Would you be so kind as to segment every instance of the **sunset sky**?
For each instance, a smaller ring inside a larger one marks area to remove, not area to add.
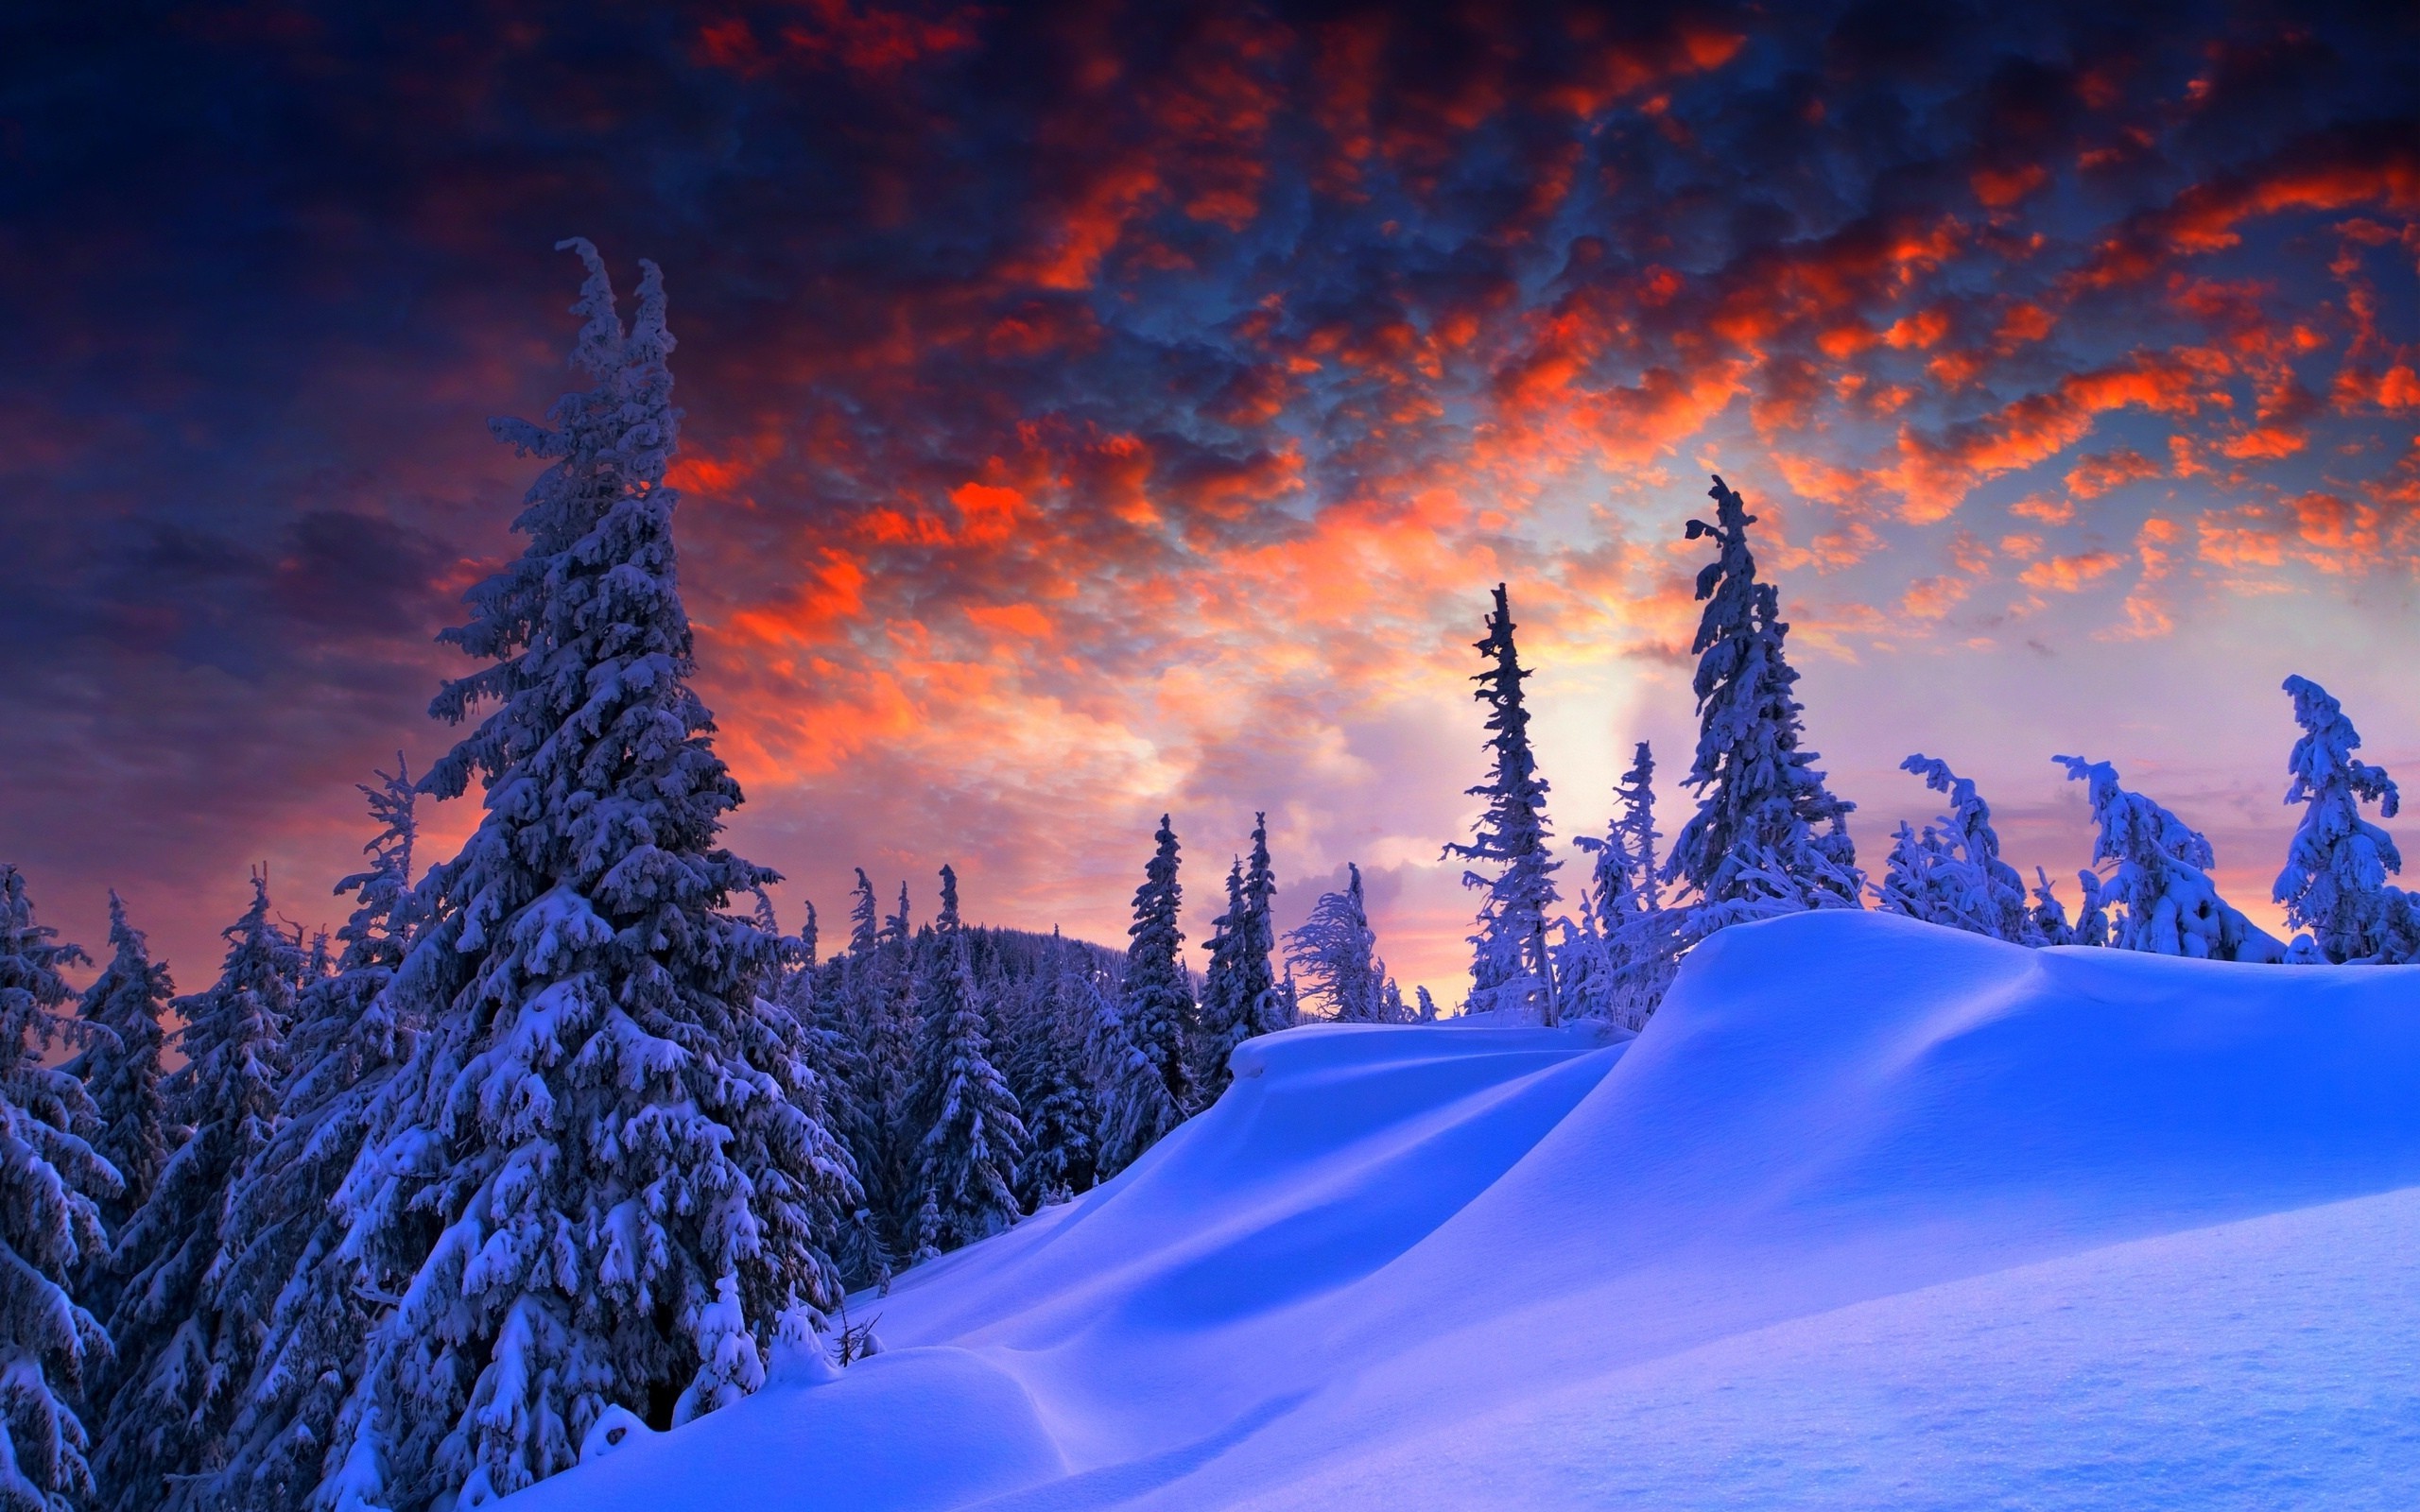
[[[507,525],[533,470],[486,437],[489,414],[540,415],[564,387],[578,266],[554,242],[593,237],[627,288],[643,255],[666,268],[685,428],[679,527],[704,693],[748,795],[733,841],[838,922],[852,865],[931,912],[933,869],[956,863],[973,919],[1119,940],[1157,815],[1175,814],[1198,942],[1227,860],[1267,808],[1288,924],[1351,859],[1368,875],[1382,954],[1454,998],[1472,902],[1438,851],[1466,831],[1484,758],[1468,680],[1490,588],[1510,582],[1559,836],[1599,830],[1631,741],[1654,739],[1673,831],[1689,748],[1690,516],[1718,470],[1759,514],[1760,563],[1780,584],[1810,729],[1876,868],[1894,821],[1938,812],[1898,759],[1922,749],[1982,782],[2013,860],[2073,877],[2090,836],[2053,752],[2097,757],[2212,834],[2231,899],[2263,920],[2286,833],[2287,673],[2325,683],[2390,769],[2420,781],[2413,570],[2420,549],[2420,9],[2280,5],[960,6],[806,0],[794,5],[183,6],[10,22],[0,105],[0,856],[26,867],[44,919],[97,949],[115,885],[190,990],[205,985],[258,861],[293,920],[339,921],[329,889],[368,838],[354,784],[403,748],[419,771],[450,737],[426,717],[463,590],[518,547]],[[431,816],[441,847],[474,821],[467,801]]]

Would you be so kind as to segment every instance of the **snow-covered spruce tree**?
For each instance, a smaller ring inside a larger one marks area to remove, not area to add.
[[[1955,927],[1965,927],[1955,904],[1964,897],[1964,891],[1943,875],[1958,868],[1958,861],[1933,827],[1927,824],[1920,833],[1907,820],[1900,820],[1893,833],[1893,844],[1885,860],[1880,882],[1875,887],[1882,910]]]
[[[1614,971],[1612,960],[1597,913],[1592,888],[1582,888],[1579,897],[1581,912],[1577,921],[1565,916],[1556,921],[1564,936],[1552,948],[1558,1001],[1563,1015],[1569,1019],[1613,1019],[1616,1015],[1612,1004]]]
[[[1227,1063],[1236,1043],[1290,1026],[1291,1021],[1278,988],[1272,957],[1276,948],[1272,901],[1277,887],[1268,843],[1265,813],[1256,813],[1251,850],[1238,877],[1232,877],[1228,912],[1219,919],[1225,964],[1222,977],[1219,951],[1213,949],[1212,982],[1205,982],[1201,1015],[1203,1045],[1202,1101],[1215,1101],[1232,1078]]]
[[[936,927],[935,962],[923,986],[925,1036],[914,1109],[922,1133],[918,1148],[918,1255],[943,1252],[988,1236],[1012,1224],[1021,1212],[1014,1189],[1026,1135],[1016,1099],[994,1061],[985,1005],[977,992],[959,912],[954,872],[942,868],[943,906]]]
[[[2074,928],[2044,868],[2036,867],[2037,882],[2031,891],[2027,926],[2031,939],[2041,945],[2069,945],[2077,942]]]
[[[1026,1159],[1019,1163],[1018,1197],[1027,1211],[1065,1200],[1093,1184],[1099,1109],[1085,1067],[1085,1030],[1097,995],[1094,968],[1087,954],[1066,943],[1054,930],[1046,964],[1046,975],[1032,998],[1029,1012],[1013,1040],[1011,1084],[1018,1096],[1028,1138]]]
[[[874,887],[863,868],[856,868],[851,895],[849,944],[816,978],[814,1023],[825,1033],[821,1040],[835,1078],[828,1100],[832,1127],[847,1142],[860,1184],[860,1202],[845,1227],[835,1256],[848,1287],[887,1286],[895,1259],[904,1253],[899,1210],[909,1199],[907,1179],[913,1142],[905,1135],[905,1105],[913,1072],[912,973],[906,945],[885,930]]]
[[[1191,1109],[1194,1091],[1189,1048],[1196,1033],[1194,998],[1181,962],[1179,844],[1166,814],[1155,833],[1155,850],[1136,895],[1124,978],[1117,998],[1097,1016],[1093,1048],[1104,1108],[1100,1159],[1104,1173],[1121,1170],[1183,1120]]]
[[[0,864],[0,1342],[9,1366],[0,1375],[0,1508],[9,1512],[72,1512],[87,1504],[95,1490],[85,1454],[90,1441],[75,1408],[89,1372],[108,1360],[111,1341],[73,1291],[75,1279],[106,1244],[96,1199],[115,1196],[120,1180],[92,1144],[103,1126],[83,1084],[63,1070],[43,1065],[42,1053],[67,1025],[64,1007],[77,1000],[60,969],[87,960],[79,947],[59,941],[53,929],[37,923],[23,875],[13,865]],[[122,909],[113,908],[113,938],[125,933]]]
[[[1699,796],[1699,808],[1679,833],[1664,872],[1666,882],[1684,882],[1699,895],[1695,936],[1741,917],[1815,907],[1861,906],[1862,883],[1843,821],[1855,806],[1830,794],[1811,750],[1804,749],[1803,711],[1792,691],[1799,676],[1785,658],[1788,625],[1779,619],[1776,588],[1757,580],[1747,530],[1754,522],[1739,495],[1716,476],[1708,495],[1718,504],[1715,523],[1691,519],[1685,535],[1712,538],[1718,554],[1698,575],[1695,596],[1706,604],[1691,650],[1701,658],[1693,684],[1702,729],[1687,783]]]
[[[858,1006],[872,956],[844,953],[810,969],[806,965],[803,939],[791,950],[792,960],[780,992],[780,1004],[798,1029],[800,1054],[815,1078],[819,1121],[849,1150],[860,1182],[857,1207],[841,1218],[839,1233],[829,1252],[844,1288],[884,1284],[890,1276],[890,1257],[863,1192],[864,1167],[856,1153],[869,1139],[865,1110],[858,1101],[858,1090],[866,1079],[864,1058],[860,1050]]]
[[[2297,676],[2284,680],[2302,733],[2290,755],[2287,803],[2306,806],[2273,893],[2292,927],[2309,931],[2313,946],[2329,962],[2403,963],[2420,957],[2420,938],[2414,938],[2411,899],[2385,880],[2402,866],[2399,851],[2386,832],[2361,816],[2363,802],[2375,803],[2382,818],[2397,816],[2399,790],[2385,770],[2354,757],[2361,739],[2335,698],[2317,683]]]
[[[1290,973],[1298,973],[1308,995],[1324,1003],[1329,1019],[1341,1022],[1387,1022],[1385,997],[1386,972],[1375,954],[1375,936],[1368,918],[1362,879],[1357,864],[1348,863],[1348,883],[1344,891],[1321,894],[1305,923],[1286,936],[1286,959]]]
[[[2156,802],[2122,788],[2112,765],[2060,755],[2052,759],[2066,767],[2071,780],[2086,782],[2098,833],[2094,860],[2115,864],[2102,894],[2112,906],[2110,943],[2123,949],[2210,959],[2270,962],[2284,960],[2284,947],[2219,897],[2208,872],[2215,860],[2208,840]],[[2096,907],[2100,899],[2087,896],[2087,909]]]
[[[810,1112],[811,1079],[786,1015],[759,995],[778,944],[728,908],[733,895],[778,879],[717,844],[740,790],[712,747],[712,718],[691,688],[692,635],[677,586],[673,490],[663,482],[676,435],[661,273],[644,263],[634,323],[625,332],[602,261],[586,241],[571,241],[587,268],[575,360],[598,385],[558,403],[547,425],[493,421],[498,438],[549,460],[516,522],[525,554],[472,593],[473,620],[443,637],[490,666],[444,685],[431,711],[451,723],[486,715],[432,770],[422,790],[447,799],[483,783],[485,817],[457,857],[432,869],[420,890],[431,912],[398,980],[437,1006],[406,1078],[424,1091],[361,1158],[377,1181],[347,1184],[353,1246],[374,1248],[382,1229],[408,1220],[438,1230],[379,1332],[334,1455],[347,1495],[396,1510],[480,1505],[570,1466],[598,1417],[615,1405],[665,1425],[721,1405],[762,1381],[763,1349],[786,1310],[837,1305],[838,1284],[823,1249],[856,1194],[846,1157]],[[401,1208],[378,1193],[418,1186]]]
[[[864,955],[875,948],[879,940],[878,907],[873,886],[863,868],[856,869],[856,886],[852,890],[851,933],[848,950],[852,955]]]
[[[1530,674],[1519,665],[1506,586],[1498,584],[1487,622],[1488,635],[1474,645],[1489,662],[1485,671],[1475,676],[1477,700],[1487,707],[1491,768],[1488,780],[1466,792],[1486,801],[1470,844],[1447,844],[1443,853],[1491,869],[1466,869],[1462,883],[1486,894],[1477,919],[1470,1009],[1517,1008],[1551,1025],[1559,1016],[1547,933],[1548,919],[1558,895],[1551,876],[1560,865],[1547,854],[1547,782],[1539,775],[1528,728],[1522,683]]]
[[[1910,845],[1905,825],[1880,893],[1886,907],[1930,922],[2019,943],[2039,944],[2046,942],[2035,925],[2021,876],[2002,859],[1989,809],[1971,781],[1958,776],[1943,762],[1918,753],[1904,759],[1901,768],[1924,779],[1928,788],[1950,797],[1951,812],[1925,830],[1923,840]]]
[[[920,985],[918,949],[908,923],[908,902],[904,884],[898,911],[887,918],[858,982],[859,1001],[856,1006],[858,1082],[854,1096],[861,1115],[859,1168],[864,1198],[890,1254],[909,1254],[918,1221],[919,1190],[916,1180],[919,1137],[911,1108],[922,1026],[917,1005]]]
[[[302,946],[272,920],[266,876],[255,874],[251,907],[224,933],[230,947],[216,985],[173,1005],[183,1022],[176,1046],[187,1059],[164,1084],[167,1116],[192,1131],[164,1167],[151,1195],[116,1238],[111,1266],[122,1280],[108,1328],[118,1350],[94,1462],[103,1506],[132,1512],[194,1503],[191,1477],[215,1469],[275,1297],[228,1294],[219,1285],[229,1264],[228,1192],[238,1174],[267,1146],[275,1128],[285,1065],[285,1040],[306,963]]]
[[[1237,954],[1245,910],[1242,860],[1234,857],[1226,883],[1226,907],[1213,919],[1212,934],[1204,945],[1209,956],[1197,1008],[1201,1026],[1195,1070],[1196,1085],[1201,1089],[1204,1104],[1213,1103],[1225,1085],[1224,1056],[1237,1040],[1236,1029],[1242,1015],[1237,988]]]
[[[1245,1005],[1244,1039],[1281,1031],[1294,1024],[1296,1014],[1289,998],[1280,992],[1272,960],[1276,950],[1273,901],[1277,888],[1268,840],[1265,814],[1257,813],[1244,879],[1246,921],[1236,952],[1240,975],[1238,1000]]]
[[[1636,1029],[1654,1012],[1677,970],[1686,914],[1665,905],[1656,846],[1662,836],[1655,826],[1652,751],[1647,741],[1635,747],[1634,762],[1616,788],[1617,809],[1604,838],[1580,837],[1574,842],[1596,855],[1589,881],[1582,891],[1582,919],[1568,934],[1564,951],[1575,970],[1574,982],[1586,1004],[1566,1008],[1573,1015],[1603,1017]]]
[[[119,1173],[123,1186],[98,1204],[106,1228],[114,1233],[148,1197],[181,1133],[166,1122],[162,1086],[163,1014],[175,993],[167,965],[151,961],[144,934],[129,924],[123,902],[113,889],[110,894],[112,957],[79,1002],[78,1016],[97,1032],[65,1069],[84,1084],[101,1119],[95,1150]],[[83,1300],[106,1310],[111,1298],[105,1264],[90,1266]],[[88,1261],[104,1261],[106,1255],[93,1254]]]
[[[1178,925],[1182,899],[1179,841],[1165,814],[1154,835],[1154,853],[1146,869],[1146,879],[1135,893],[1123,991],[1124,1018],[1131,1040],[1159,1074],[1170,1104],[1181,1112],[1191,1108],[1193,1090],[1186,1050],[1197,1030],[1196,1005],[1180,958],[1184,937]]]
[[[366,847],[370,868],[338,883],[337,893],[354,895],[357,905],[337,936],[341,948],[328,975],[307,982],[298,995],[286,1048],[291,1069],[281,1091],[283,1115],[266,1145],[237,1174],[227,1194],[223,1256],[204,1287],[205,1300],[219,1310],[267,1320],[256,1361],[227,1357],[214,1364],[231,1371],[250,1366],[216,1475],[178,1485],[168,1505],[298,1512],[309,1504],[344,1400],[362,1376],[364,1342],[379,1312],[361,1285],[360,1266],[345,1246],[346,1224],[333,1204],[413,1046],[416,1028],[388,990],[419,926],[410,887],[416,825],[414,787],[399,753],[396,771],[363,788],[377,832]]]
[[[2082,899],[2073,929],[2072,944],[2094,948],[2108,947],[2113,943],[2111,919],[2106,910],[2106,892],[2099,873],[2087,868],[2082,868],[2077,872]]]

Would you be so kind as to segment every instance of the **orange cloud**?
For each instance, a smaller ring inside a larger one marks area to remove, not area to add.
[[[2019,575],[2019,580],[2029,587],[2065,593],[2073,593],[2121,566],[2127,559],[2113,551],[2096,550],[2069,556],[2048,558],[2031,564]]]
[[[2133,482],[2165,475],[2165,470],[2157,463],[2132,449],[2120,447],[2108,453],[2086,455],[2064,478],[2070,494],[2079,499],[2091,500]]]
[[[1953,427],[1938,439],[1903,426],[1899,439],[1900,463],[1888,474],[1906,501],[1904,513],[1910,522],[1925,523],[1947,517],[1979,482],[2046,460],[2088,436],[2101,414],[2136,405],[2165,414],[2197,414],[2204,403],[2225,404],[2228,396],[2206,386],[2206,364],[2182,354],[2139,352],[2120,363],[2066,376],[2052,388],[2019,399],[1991,415]]]

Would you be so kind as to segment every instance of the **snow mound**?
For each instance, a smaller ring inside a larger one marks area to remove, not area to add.
[[[2274,968],[2011,946],[1882,915],[1823,912],[1726,930],[1693,953],[1663,1010],[1637,1040],[1599,1027],[1318,1026],[1247,1043],[1229,1093],[1106,1187],[902,1278],[891,1297],[852,1299],[894,1350],[815,1388],[772,1391],[534,1487],[513,1504],[596,1512],[690,1507],[1152,1507],[2389,1505],[2420,1470],[2420,1372],[2400,1346],[2420,1320],[2411,1232],[2420,1171],[2420,968]]]

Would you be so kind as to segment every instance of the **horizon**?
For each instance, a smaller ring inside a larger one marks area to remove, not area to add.
[[[1184,842],[1187,963],[1196,965],[1225,859],[1267,809],[1286,926],[1357,861],[1392,970],[1454,1004],[1474,905],[1441,847],[1466,836],[1485,760],[1468,681],[1489,588],[1510,583],[1566,896],[1635,739],[1653,740],[1666,833],[1687,813],[1689,578],[1706,553],[1679,536],[1716,471],[1748,498],[1761,575],[1779,584],[1809,731],[1874,872],[1895,822],[1939,812],[1897,761],[1921,750],[1979,782],[2021,872],[2044,865],[2070,905],[2091,832],[2054,752],[2094,756],[2213,838],[2228,900],[2268,928],[2287,835],[2288,674],[2325,683],[2389,771],[2420,769],[2420,697],[2391,654],[2410,639],[2420,485],[2420,151],[2405,93],[2414,22],[2191,10],[2158,26],[2074,12],[1949,19],[1918,45],[1874,6],[1773,17],[1692,5],[1617,26],[1576,7],[1424,26],[1370,12],[1085,20],[1072,12],[832,8],[457,30],[439,20],[349,17],[284,28],[237,14],[116,45],[61,29],[28,60],[88,89],[21,90],[11,285],[46,296],[14,321],[11,644],[0,827],[47,923],[99,954],[112,885],[190,992],[205,986],[260,862],[287,918],[331,923],[368,830],[353,787],[404,748],[417,773],[452,740],[424,713],[440,679],[475,665],[432,641],[468,588],[518,550],[507,525],[536,468],[486,438],[488,415],[539,416],[564,387],[577,268],[556,239],[594,237],[626,294],[643,255],[665,266],[683,432],[679,531],[704,696],[743,788],[732,848],[784,873],[783,921],[814,897],[830,937],[853,867],[929,906],[939,866],[957,867],[969,919],[1119,944],[1160,812]],[[475,804],[432,805],[424,863],[468,833]]]

